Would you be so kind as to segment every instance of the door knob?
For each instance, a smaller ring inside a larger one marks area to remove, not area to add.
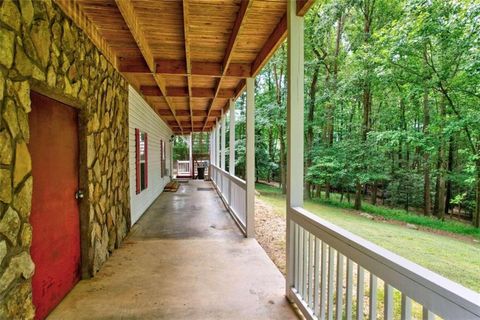
[[[84,194],[83,190],[78,190],[75,194],[75,198],[78,200],[82,199],[84,198]]]

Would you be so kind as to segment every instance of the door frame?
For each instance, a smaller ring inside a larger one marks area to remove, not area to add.
[[[80,279],[90,279],[92,273],[88,266],[92,264],[94,250],[89,244],[88,238],[89,230],[89,204],[88,179],[87,154],[87,127],[88,119],[85,111],[86,107],[86,103],[81,103],[77,100],[69,98],[57,93],[54,89],[50,88],[44,83],[35,80],[30,82],[32,91],[62,103],[77,110],[78,122],[77,126],[78,130],[79,164],[79,170],[78,174],[79,180],[79,189],[84,191],[84,198],[79,201],[80,236]]]

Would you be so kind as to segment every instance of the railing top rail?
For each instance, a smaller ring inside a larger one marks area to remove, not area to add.
[[[214,168],[214,169],[219,171],[222,174],[226,176],[241,188],[245,190],[246,190],[246,181],[239,178],[235,176],[230,175],[230,173],[224,170],[213,164],[210,165]]]
[[[190,163],[190,161],[188,160],[177,160],[177,163]]]
[[[343,254],[364,267],[394,287],[408,295],[412,299],[420,303],[436,314],[445,318],[460,317],[464,319],[480,319],[480,294],[425,268],[418,265],[333,224],[299,207],[289,209],[291,219]]]

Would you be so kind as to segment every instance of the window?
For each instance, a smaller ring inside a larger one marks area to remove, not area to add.
[[[135,129],[136,151],[136,192],[137,194],[148,187],[148,140],[146,132],[141,132],[139,129]]]

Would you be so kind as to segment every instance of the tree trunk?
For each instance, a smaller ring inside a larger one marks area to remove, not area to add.
[[[280,125],[279,128],[280,151],[280,166],[282,194],[286,194],[286,173],[286,149],[284,135],[284,129],[282,125]]]
[[[445,210],[445,214],[449,214],[450,210],[451,210],[450,216],[452,217],[454,211],[450,209],[451,205],[450,204],[452,196],[452,186],[451,175],[453,171],[454,161],[454,153],[455,143],[454,138],[455,137],[451,136],[449,141],[448,160],[447,167],[448,173],[448,177],[446,183],[446,191]]]
[[[424,175],[424,195],[423,193],[424,201],[424,206],[423,211],[424,215],[429,216],[431,215],[431,196],[430,189],[431,191],[430,172],[430,155],[428,151],[424,151],[423,157]],[[424,136],[427,137],[429,133],[430,118],[430,114],[429,99],[428,91],[425,87],[424,91],[423,102],[423,110],[424,114],[423,129]]]
[[[374,182],[373,185],[372,190],[371,203],[374,205],[378,204],[377,203],[378,190],[378,186],[377,183]]]
[[[440,141],[440,145],[438,151],[438,165],[437,188],[437,193],[436,197],[437,205],[436,204],[437,209],[436,214],[439,219],[443,220],[445,213],[445,197],[446,193],[445,186],[445,173],[446,169],[445,152],[445,141],[443,135],[443,131],[445,119],[446,112],[445,107],[445,101],[442,96],[439,107],[440,123],[440,135],[441,133]]]
[[[274,145],[275,141],[272,127],[269,127],[268,132],[268,146],[270,162],[272,162],[272,164],[275,160]],[[269,182],[271,181],[273,173],[271,169],[270,170],[271,166],[269,166],[269,168],[267,180]]]
[[[474,217],[474,225],[476,228],[480,228],[480,158],[476,163],[477,178],[476,179],[476,205]]]
[[[306,148],[305,153],[306,153],[305,170],[305,175],[308,171],[308,170],[312,165],[312,152],[314,135],[313,132],[314,120],[316,101],[316,97],[318,78],[319,73],[320,69],[319,66],[316,66],[313,74],[312,79],[310,86],[308,110],[307,123]],[[309,199],[312,197],[310,191],[311,187],[311,183],[305,180],[305,187],[304,198]]]
[[[355,210],[359,210],[361,209],[362,197],[362,186],[360,182],[358,181],[357,180],[356,185],[355,199],[354,208]]]

